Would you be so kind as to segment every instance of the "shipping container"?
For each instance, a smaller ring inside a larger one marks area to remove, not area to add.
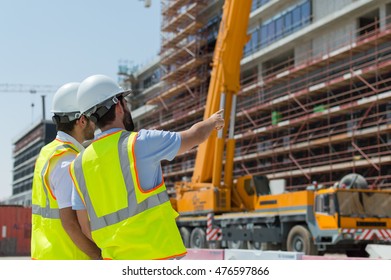
[[[0,205],[0,256],[30,256],[31,230],[31,207],[26,207],[15,205]]]

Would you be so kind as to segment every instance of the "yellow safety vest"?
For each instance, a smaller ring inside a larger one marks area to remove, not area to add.
[[[76,154],[80,151],[71,143],[62,141],[55,139],[50,143],[43,147],[36,161],[33,180],[32,195],[32,225],[31,248],[31,258],[41,260],[74,260],[91,259],[75,245],[61,224],[58,205],[57,201],[49,185],[49,179],[51,171],[58,161],[63,155],[71,153]]]
[[[137,134],[121,130],[96,140],[71,163],[70,171],[76,187],[85,205],[89,216],[93,240],[102,251],[103,259],[141,260],[174,258],[186,254],[186,249],[183,243],[175,220],[178,214],[171,206],[163,179],[161,184],[148,191],[142,189],[139,182],[134,147]]]

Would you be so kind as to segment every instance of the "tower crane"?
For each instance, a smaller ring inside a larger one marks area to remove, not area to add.
[[[27,92],[33,94],[38,93],[36,92],[43,93],[52,93],[56,91],[59,87],[60,86],[53,85],[49,85],[29,84],[22,84],[4,83],[0,83],[0,92]]]
[[[5,92],[5,93],[9,92],[18,93],[27,93],[34,94],[39,93],[41,94],[42,102],[42,119],[45,119],[45,94],[55,93],[54,92],[60,87],[56,85],[52,85],[28,84],[22,84],[4,83],[0,83],[0,92]],[[30,107],[34,108],[34,103],[32,103]]]

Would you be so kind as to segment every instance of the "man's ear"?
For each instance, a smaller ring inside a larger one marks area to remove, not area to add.
[[[115,106],[116,114],[117,115],[119,113],[124,111],[123,107],[121,105],[121,101],[119,101],[116,105],[115,103],[116,108]]]
[[[78,121],[80,122],[82,126],[85,126],[87,123],[88,122],[85,116],[83,114],[79,119]]]

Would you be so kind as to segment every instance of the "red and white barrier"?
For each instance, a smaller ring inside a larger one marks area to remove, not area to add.
[[[214,215],[213,213],[208,213],[207,216],[207,224],[206,237],[207,241],[218,241],[222,240],[222,232],[221,228],[215,227],[213,227],[213,223]]]
[[[224,260],[224,251],[226,250],[220,249],[187,249],[188,253],[187,251],[187,255],[180,260]]]

